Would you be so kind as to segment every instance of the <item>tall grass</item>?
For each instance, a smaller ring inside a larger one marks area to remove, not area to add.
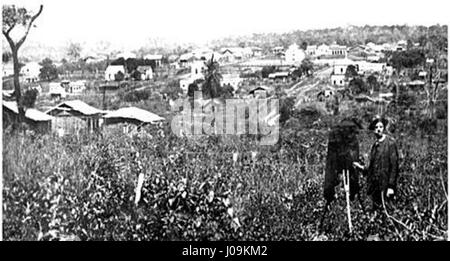
[[[174,136],[167,125],[162,131],[150,126],[137,135],[126,135],[110,129],[98,135],[59,138],[48,135],[34,136],[3,133],[3,166],[4,188],[3,235],[5,240],[56,240],[71,236],[86,240],[323,240],[366,240],[370,234],[385,240],[433,240],[446,238],[447,222],[447,138],[444,131],[427,137],[415,136],[413,130],[407,135],[397,135],[397,141],[402,155],[398,197],[394,205],[387,208],[390,218],[383,212],[371,213],[363,212],[356,202],[351,204],[355,233],[348,233],[343,192],[338,190],[339,196],[327,218],[324,231],[318,231],[318,223],[323,212],[322,187],[327,138],[327,129],[299,128],[282,131],[280,145],[259,149],[256,158],[252,158],[252,140],[248,138],[233,139],[233,143],[222,137],[204,137],[193,140]],[[135,190],[138,174],[144,174],[142,197],[138,205],[134,205]],[[361,151],[368,152],[372,141],[368,133],[361,132]],[[237,161],[233,162],[232,151],[240,153]],[[371,200],[365,199],[365,204],[369,205]]]

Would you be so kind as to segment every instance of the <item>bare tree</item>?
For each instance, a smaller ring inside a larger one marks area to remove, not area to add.
[[[16,8],[15,5],[4,5],[2,9],[2,23],[2,30],[3,34],[7,40],[11,50],[13,62],[14,74],[14,92],[16,99],[19,114],[18,121],[21,122],[24,120],[25,112],[21,95],[20,85],[19,78],[20,69],[18,57],[18,52],[20,47],[22,46],[26,39],[34,22],[41,13],[43,9],[43,5],[40,5],[39,11],[32,16],[26,8]],[[25,28],[24,34],[16,41],[11,37],[11,33],[13,29],[20,27]]]

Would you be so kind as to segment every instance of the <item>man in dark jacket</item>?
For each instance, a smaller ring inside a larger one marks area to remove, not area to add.
[[[368,186],[367,191],[368,195],[371,195],[374,206],[374,208],[378,208],[382,202],[382,198],[392,198],[396,192],[397,181],[399,170],[398,158],[399,159],[397,147],[395,140],[391,137],[385,134],[385,132],[388,122],[385,118],[375,118],[369,126],[369,130],[373,131],[377,140],[373,145],[371,151],[369,165],[367,168],[356,161],[352,164],[363,172],[367,177]]]

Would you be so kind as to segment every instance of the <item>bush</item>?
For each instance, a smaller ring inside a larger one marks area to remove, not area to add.
[[[123,81],[125,78],[124,72],[123,74],[120,70],[119,72],[114,75],[115,82],[116,81]]]

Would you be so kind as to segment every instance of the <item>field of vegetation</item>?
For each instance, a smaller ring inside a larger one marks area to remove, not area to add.
[[[397,140],[401,157],[400,166],[399,191],[395,202],[379,212],[369,212],[370,200],[364,193],[365,212],[356,201],[352,203],[353,234],[348,232],[344,192],[341,188],[321,231],[318,226],[325,204],[322,194],[328,129],[338,118],[321,114],[306,115],[299,111],[281,128],[280,141],[276,146],[256,148],[252,136],[180,138],[172,134],[169,125],[147,127],[139,133],[129,135],[110,129],[96,135],[59,138],[50,135],[38,136],[3,132],[3,177],[4,181],[3,208],[3,236],[5,240],[264,240],[445,240],[447,236],[447,117],[429,124],[423,123],[420,116],[409,116],[393,111],[390,115],[396,119],[394,136]],[[361,151],[367,154],[374,140],[367,131],[360,132]],[[135,190],[139,174],[144,174],[141,200],[135,205]],[[363,120],[373,108],[363,107],[357,113]],[[233,154],[237,150],[240,155],[233,161]],[[360,184],[366,184],[363,177]],[[312,124],[320,119],[320,124]]]

